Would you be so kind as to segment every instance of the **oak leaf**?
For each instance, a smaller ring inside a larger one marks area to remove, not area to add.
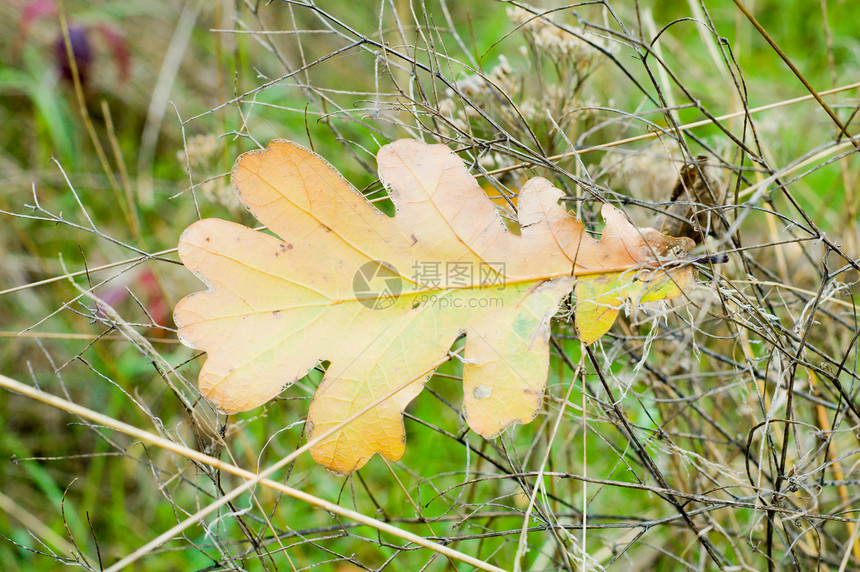
[[[317,462],[340,474],[359,469],[375,452],[397,461],[406,450],[402,414],[459,335],[466,335],[463,359],[464,413],[470,428],[486,438],[495,436],[513,422],[528,422],[536,415],[545,388],[549,358],[550,320],[576,283],[578,300],[575,312],[580,338],[587,344],[604,335],[626,298],[645,301],[676,296],[694,283],[692,267],[678,264],[666,271],[664,257],[690,247],[692,240],[670,238],[652,229],[637,229],[614,206],[602,206],[606,225],[598,242],[558,203],[563,193],[544,178],[533,178],[523,186],[517,202],[520,234],[509,231],[489,198],[450,148],[402,139],[382,148],[378,155],[379,175],[397,209],[393,218],[376,209],[321,157],[289,141],[273,141],[266,150],[247,153],[237,160],[232,179],[244,206],[277,237],[222,220],[208,219],[193,223],[180,237],[179,254],[183,263],[210,287],[208,291],[189,295],[176,306],[175,319],[182,343],[209,353],[198,378],[201,394],[229,414],[261,406],[326,359],[330,364],[309,408],[307,433],[312,440],[399,386],[404,388],[310,449]]]

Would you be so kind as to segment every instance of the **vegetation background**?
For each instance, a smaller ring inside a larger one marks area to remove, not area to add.
[[[583,352],[569,319],[559,319],[553,335],[554,358],[544,410],[536,420],[488,443],[467,432],[460,414],[457,364],[443,366],[407,412],[407,455],[392,465],[377,457],[349,479],[331,475],[302,454],[272,478],[502,568],[528,570],[845,570],[860,567],[857,320],[860,171],[856,147],[798,77],[820,92],[850,86],[821,97],[848,133],[856,133],[860,68],[860,3],[841,0],[536,3],[428,0],[343,2],[10,0],[0,6],[0,379],[25,384],[256,473],[303,444],[303,418],[321,372],[314,372],[266,407],[227,419],[195,393],[201,357],[176,342],[170,310],[178,299],[202,286],[179,264],[174,250],[181,230],[200,217],[215,216],[256,225],[233,196],[228,177],[235,157],[280,136],[311,146],[389,213],[374,172],[378,146],[401,136],[443,142],[458,150],[503,210],[514,216],[518,185],[534,174],[549,177],[569,195],[568,207],[598,233],[600,201],[617,203],[641,226],[666,224],[663,212],[698,213],[697,237],[700,285],[682,301],[632,312],[589,352]],[[116,429],[17,393],[0,392],[0,562],[5,570],[54,570],[63,565],[104,570],[241,484],[242,479]],[[259,485],[142,554],[131,570],[472,570],[470,565]],[[708,157],[696,188],[707,182],[708,198],[677,186],[680,171],[698,156]],[[798,71],[794,73],[741,9],[748,10]]]

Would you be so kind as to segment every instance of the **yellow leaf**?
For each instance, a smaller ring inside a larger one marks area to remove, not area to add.
[[[575,286],[576,303],[575,318],[580,340],[589,344],[599,339],[610,329],[627,298],[635,304],[675,297],[693,285],[694,281],[692,266],[684,266],[666,271],[662,269],[639,272],[632,270],[621,273],[599,274],[579,277]]]
[[[232,176],[242,202],[276,237],[229,222],[209,218],[193,224],[180,237],[179,254],[184,264],[210,286],[208,291],[187,296],[174,309],[181,342],[209,353],[198,380],[201,393],[227,413],[249,410],[273,398],[323,360],[331,362],[308,410],[308,436],[314,439],[388,393],[407,386],[311,449],[315,460],[334,471],[345,474],[362,466],[375,452],[397,461],[405,450],[402,410],[422,389],[434,367],[460,335],[466,334],[464,361],[464,411],[471,429],[492,438],[513,422],[529,422],[537,412],[546,383],[550,321],[578,276],[605,275],[638,269],[660,274],[660,258],[676,248],[686,249],[692,241],[667,237],[651,229],[636,229],[615,207],[603,206],[606,227],[598,243],[558,203],[563,193],[544,179],[534,178],[523,187],[517,201],[521,234],[510,233],[492,203],[456,155],[448,147],[404,139],[383,147],[378,154],[379,174],[398,210],[392,218],[375,209],[322,158],[293,143],[275,140],[266,151],[246,153],[238,160]],[[666,298],[679,292],[663,289],[658,294]]]

